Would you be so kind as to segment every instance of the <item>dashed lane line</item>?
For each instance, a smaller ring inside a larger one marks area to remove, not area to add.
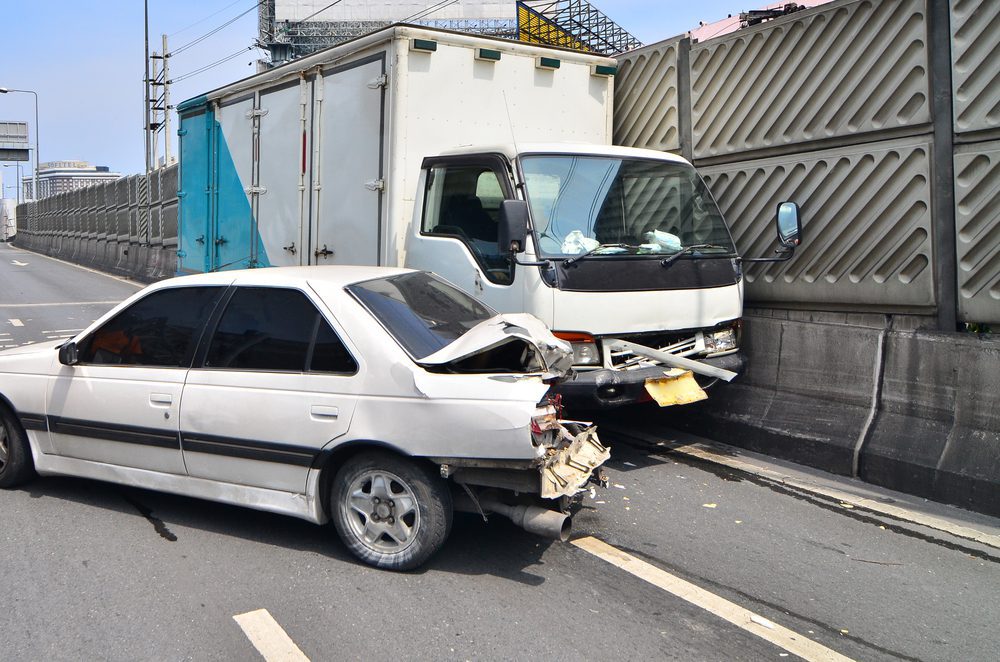
[[[805,660],[820,662],[851,662],[851,659],[772,621],[620,550],[594,537],[585,537],[571,541],[573,545],[647,582],[721,618],[752,634],[757,636]]]
[[[267,662],[309,662],[309,660],[265,608],[254,611],[234,616],[234,618],[254,646]]]
[[[11,325],[15,327],[22,327],[24,326],[23,322],[19,319],[15,318],[9,318],[8,320]]]

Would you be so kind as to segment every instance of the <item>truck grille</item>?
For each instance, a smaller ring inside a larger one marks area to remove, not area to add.
[[[682,332],[676,333],[633,334],[616,336],[620,339],[661,351],[668,352],[677,356],[686,357],[705,352],[705,343],[701,333]],[[658,365],[658,363],[646,358],[637,356],[629,350],[611,352],[611,367],[624,370],[638,369]]]

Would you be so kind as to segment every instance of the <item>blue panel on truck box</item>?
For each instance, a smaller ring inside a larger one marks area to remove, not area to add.
[[[250,203],[233,161],[230,151],[213,111],[207,110],[190,114],[182,114],[180,135],[181,169],[178,196],[179,207],[178,250],[178,274],[253,267],[268,267],[270,263],[253,219]],[[256,241],[256,257],[252,259],[251,245]]]

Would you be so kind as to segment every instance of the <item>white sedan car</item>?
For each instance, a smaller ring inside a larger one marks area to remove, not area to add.
[[[532,532],[564,540],[569,533],[571,505],[610,455],[589,426],[561,421],[547,391],[569,368],[572,350],[530,315],[500,315],[431,273],[398,269],[351,267],[267,268],[190,276],[158,282],[129,298],[69,342],[32,345],[0,353],[0,487],[13,487],[37,474],[80,476],[284,513],[322,524],[332,518],[343,543],[360,559],[379,568],[406,569],[420,565],[443,544],[450,531],[453,510],[502,514]]]

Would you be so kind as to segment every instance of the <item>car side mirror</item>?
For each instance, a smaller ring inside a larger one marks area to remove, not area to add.
[[[783,247],[792,248],[800,244],[801,240],[801,221],[799,215],[799,210],[797,204],[793,202],[783,202],[778,205],[776,217],[776,225],[778,237]]]
[[[78,349],[76,343],[71,341],[64,344],[60,347],[58,357],[61,364],[69,366],[76,365],[79,361]]]
[[[516,254],[524,251],[528,228],[528,205],[526,201],[520,200],[503,200],[499,212],[498,235],[498,244],[501,254]]]

